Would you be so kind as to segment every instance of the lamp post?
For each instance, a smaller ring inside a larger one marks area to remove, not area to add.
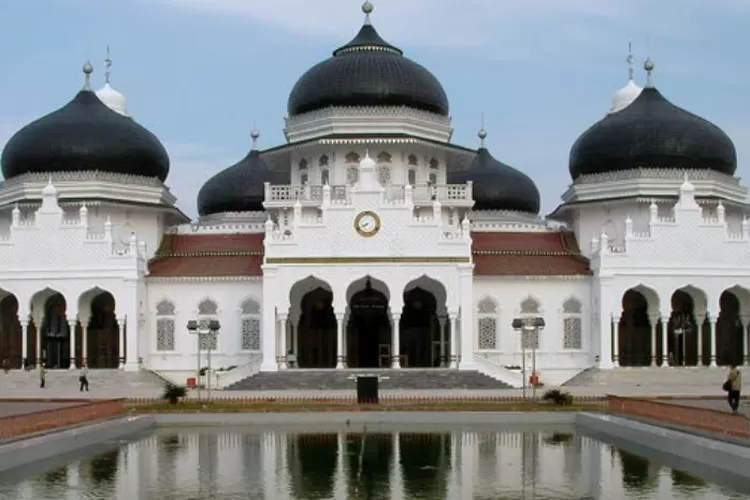
[[[220,329],[220,324],[218,320],[200,321],[194,320],[190,320],[187,324],[188,333],[196,335],[197,341],[197,350],[196,354],[197,360],[197,369],[196,376],[198,395],[198,399],[200,399],[200,374],[201,370],[200,361],[201,344],[204,339],[209,340],[206,342],[207,358],[207,380],[206,385],[209,401],[211,396],[210,380],[211,364],[211,347],[216,336]]]
[[[688,313],[679,313],[674,319],[673,336],[674,334],[674,344],[678,344],[678,340],[680,339],[679,344],[674,346],[676,352],[678,348],[681,358],[680,363],[675,363],[682,366],[686,366],[686,340],[687,336],[692,329],[691,318]]]
[[[515,318],[512,322],[512,327],[517,331],[521,332],[522,366],[522,379],[523,397],[525,400],[527,396],[526,357],[526,353],[527,339],[528,335],[533,334],[535,341],[531,343],[532,357],[532,375],[536,375],[536,350],[539,331],[544,328],[545,324],[544,318],[540,317],[525,317],[523,318]],[[532,398],[536,400],[536,383],[532,384]]]

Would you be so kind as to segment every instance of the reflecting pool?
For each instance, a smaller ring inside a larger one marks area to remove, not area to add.
[[[161,430],[133,442],[110,443],[84,456],[69,458],[65,464],[38,464],[0,477],[0,500],[67,500],[110,499],[128,500],[343,499],[477,499],[535,500],[572,499],[740,499],[748,496],[667,467],[567,429],[545,430],[533,429],[426,432],[396,432],[386,429],[349,428],[346,432],[305,433],[246,428],[200,429]]]

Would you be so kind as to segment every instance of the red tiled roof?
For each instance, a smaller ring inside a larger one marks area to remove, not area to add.
[[[542,276],[565,275],[590,275],[589,262],[581,253],[574,236],[571,232],[537,233],[514,233],[506,232],[486,233],[476,232],[472,234],[473,245],[472,250],[475,267],[474,274],[478,276],[516,276],[531,275]]]
[[[165,235],[155,256],[149,263],[149,276],[158,277],[262,276],[261,266],[263,261],[263,234],[219,234],[215,235]]]

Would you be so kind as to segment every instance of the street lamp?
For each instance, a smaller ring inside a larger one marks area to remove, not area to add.
[[[204,340],[207,340],[206,344],[207,356],[207,383],[208,399],[210,399],[211,347],[220,328],[220,324],[218,320],[200,321],[194,320],[190,320],[187,324],[188,333],[196,335],[197,341],[197,350],[196,354],[197,360],[196,385],[198,392],[198,399],[200,399],[200,379],[201,365],[200,358],[201,346]]]
[[[543,317],[525,317],[523,318],[515,318],[512,322],[512,327],[517,331],[521,331],[522,365],[522,370],[523,398],[526,399],[526,388],[527,384],[526,369],[526,353],[527,339],[528,335],[532,335],[535,341],[531,343],[532,357],[532,374],[536,375],[536,351],[539,331],[545,327],[545,322]],[[532,397],[536,400],[536,382],[532,386]]]
[[[676,352],[679,348],[680,358],[680,362],[675,364],[683,366],[687,366],[686,359],[686,339],[692,328],[691,315],[688,313],[680,313],[674,316],[673,323],[674,349]],[[699,364],[702,362],[699,359]]]

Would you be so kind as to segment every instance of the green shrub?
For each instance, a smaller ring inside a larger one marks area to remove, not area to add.
[[[558,389],[550,389],[543,394],[542,400],[556,405],[563,406],[567,406],[573,404],[573,396],[568,392],[564,392]]]
[[[187,395],[187,389],[183,386],[179,386],[172,384],[166,384],[162,396],[163,399],[168,401],[170,404],[175,405],[179,403],[179,401]]]

